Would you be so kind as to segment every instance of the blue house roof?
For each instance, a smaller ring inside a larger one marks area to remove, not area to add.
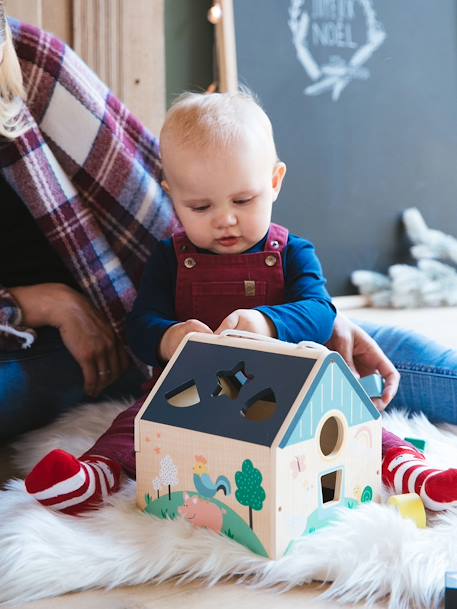
[[[271,446],[299,391],[316,363],[313,359],[189,340],[185,345],[164,381],[143,414],[141,419],[266,446]],[[170,404],[169,399],[180,389],[186,389],[194,384],[197,388],[200,399],[198,404],[188,407],[177,407]],[[266,401],[274,399],[276,404],[270,417],[266,420],[251,420],[246,413],[257,399]],[[232,377],[238,385],[239,395],[234,399],[220,393],[219,382],[221,374],[232,373]]]
[[[299,392],[315,365],[320,365],[316,359],[189,340],[185,346],[143,414],[141,419],[265,446],[272,445]],[[336,408],[343,411],[350,426],[380,417],[380,415],[339,354],[329,352],[321,366],[292,422],[280,443],[281,447],[303,441],[314,437],[317,425],[327,411]],[[172,405],[174,395],[195,385],[198,392],[199,402],[186,408]],[[272,406],[266,419],[250,418],[248,410],[254,406],[257,400]],[[229,377],[236,390],[231,397],[223,393],[220,380]]]

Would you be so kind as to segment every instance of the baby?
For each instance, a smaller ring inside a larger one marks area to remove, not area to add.
[[[218,333],[226,329],[245,330],[291,342],[306,340],[324,343],[332,336],[335,311],[325,287],[321,266],[312,245],[281,226],[271,223],[272,208],[280,192],[287,166],[277,158],[271,124],[266,114],[248,93],[230,94],[185,94],[178,99],[168,113],[160,137],[164,176],[163,187],[169,194],[182,227],[172,238],[157,244],[145,270],[138,296],[127,324],[127,334],[132,351],[144,362],[158,369],[169,360],[184,336],[192,331]],[[78,514],[99,505],[106,495],[118,489],[122,469],[131,477],[135,477],[134,420],[144,397],[120,415],[89,451],[78,459],[61,450],[51,451],[26,478],[26,489],[42,504],[70,514]],[[457,470],[436,471],[427,466],[422,454],[406,442],[384,430],[383,435],[383,480],[400,492],[414,490],[421,493],[428,508],[441,509],[457,503]]]

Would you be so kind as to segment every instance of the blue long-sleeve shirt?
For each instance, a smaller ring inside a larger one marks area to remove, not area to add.
[[[298,342],[302,340],[310,340],[320,343],[328,342],[332,334],[336,311],[325,287],[326,283],[319,260],[311,243],[297,236],[289,234],[288,242],[282,255],[285,284],[285,304],[270,306],[260,306],[255,308],[271,319],[276,328],[278,339],[290,342]],[[173,245],[173,240],[170,238],[164,241],[158,242],[146,266],[137,298],[127,321],[126,329],[128,341],[135,355],[148,365],[159,366],[163,364],[159,359],[158,352],[161,339],[165,331],[177,322],[175,310],[175,298],[177,275],[177,261]],[[266,237],[245,253],[254,253],[264,251]],[[209,255],[218,255],[201,250]]]

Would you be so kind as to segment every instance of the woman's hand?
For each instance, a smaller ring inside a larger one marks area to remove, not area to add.
[[[49,283],[40,285],[11,288],[10,291],[22,310],[24,324],[30,327],[52,326],[57,328],[66,347],[81,367],[84,380],[84,389],[87,395],[95,397],[107,386],[113,383],[127,368],[129,361],[125,350],[109,324],[84,295],[63,284]]]
[[[330,349],[339,352],[356,376],[362,377],[373,374],[378,372],[384,379],[385,385],[382,398],[373,400],[379,410],[384,410],[396,394],[401,376],[377,344],[366,332],[339,312],[336,319],[332,337],[326,346]]]
[[[200,321],[195,319],[191,319],[184,322],[177,323],[167,329],[163,335],[160,343],[159,352],[160,359],[167,363],[171,358],[176,349],[184,337],[191,332],[199,332],[213,334],[212,330],[207,325]]]

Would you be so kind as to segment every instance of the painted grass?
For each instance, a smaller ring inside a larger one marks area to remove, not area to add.
[[[257,536],[250,528],[248,524],[235,512],[230,507],[214,498],[210,500],[204,498],[200,498],[215,504],[226,511],[223,518],[223,527],[222,532],[231,539],[245,546],[255,553],[268,558],[266,550]],[[164,519],[175,519],[180,516],[178,508],[184,504],[183,491],[172,492],[170,500],[167,493],[155,500],[148,493],[145,497],[146,505],[145,512]],[[194,492],[186,492],[190,496],[198,495]],[[246,507],[246,515],[248,518],[248,510]]]

